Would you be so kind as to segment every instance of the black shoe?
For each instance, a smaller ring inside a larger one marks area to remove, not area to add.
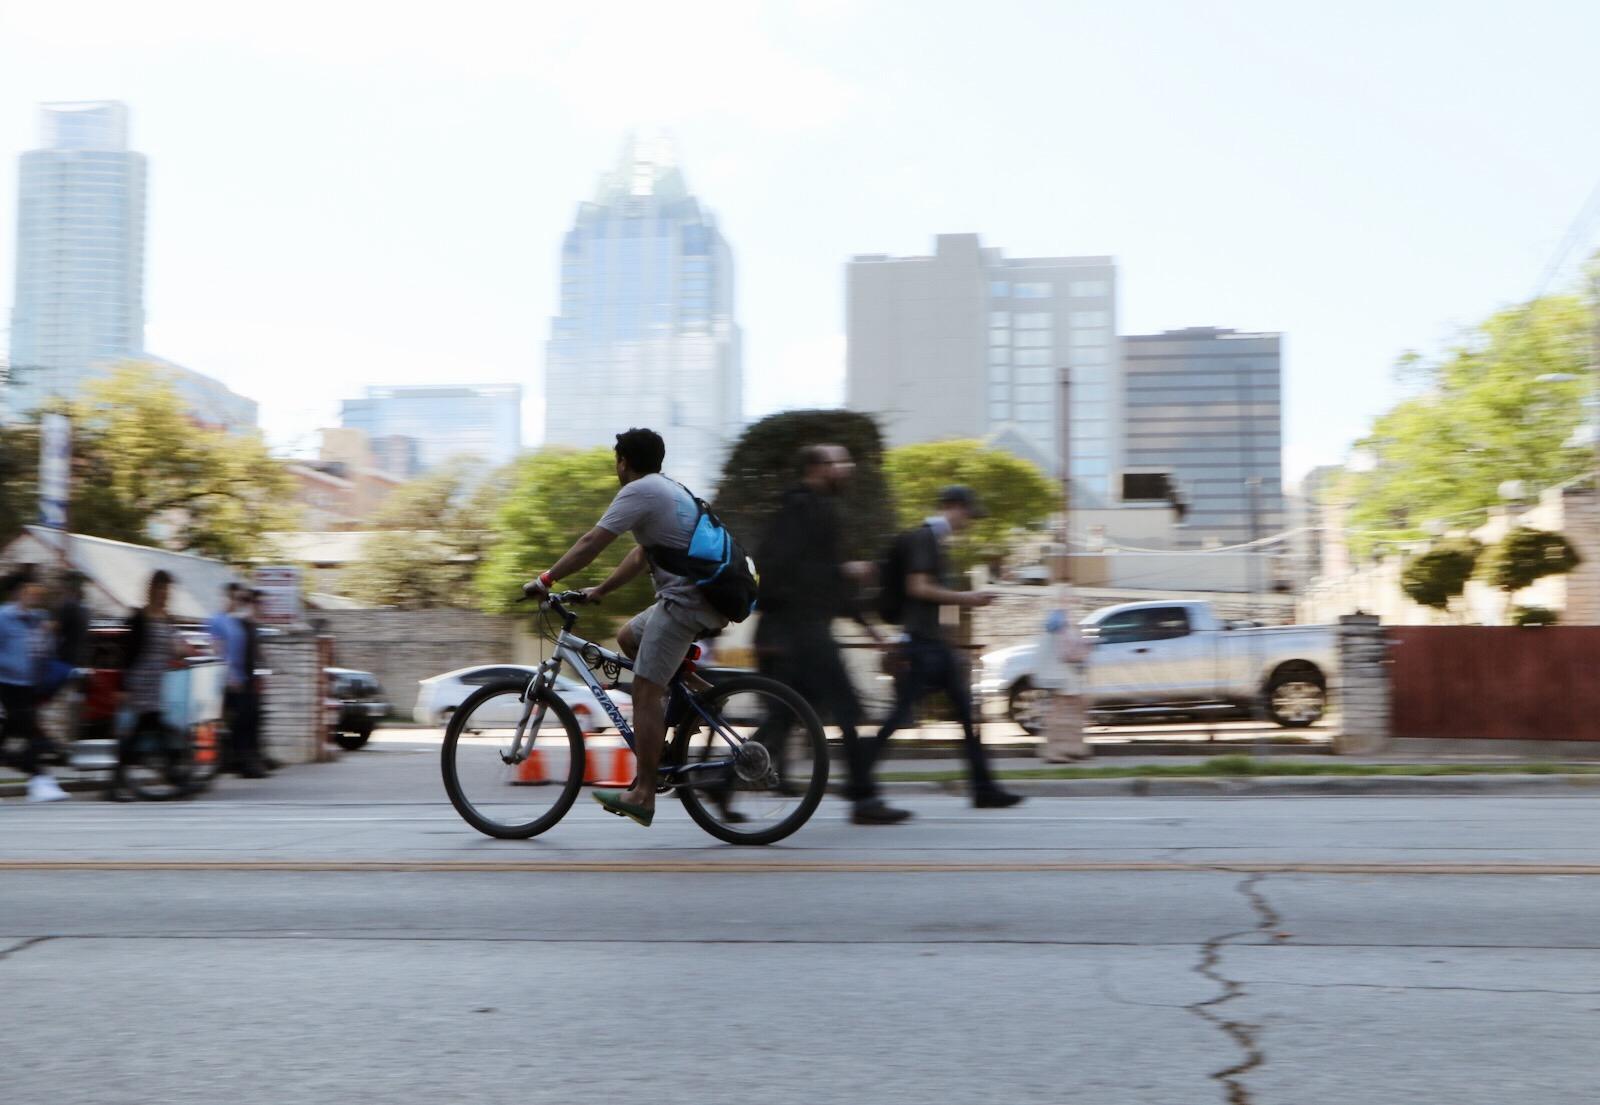
[[[1016,805],[1024,801],[1024,796],[996,788],[976,794],[973,799],[973,807],[983,809],[989,809],[1008,808]]]
[[[269,773],[260,766],[256,765],[242,767],[238,773],[241,778],[253,780],[267,778]]]
[[[263,756],[261,760],[261,764],[264,769],[269,772],[275,771],[285,766],[282,762],[269,756]]]
[[[854,808],[851,819],[853,824],[879,825],[898,824],[913,817],[912,811],[889,806],[880,800],[872,800],[867,802],[858,803]]]

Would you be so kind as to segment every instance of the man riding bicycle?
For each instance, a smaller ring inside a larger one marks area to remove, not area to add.
[[[647,428],[632,428],[615,436],[616,472],[621,489],[599,522],[548,569],[522,587],[528,597],[547,598],[555,582],[582,571],[623,532],[630,532],[637,543],[605,581],[582,592],[586,602],[593,603],[650,569],[657,602],[633,618],[618,634],[619,647],[633,662],[634,733],[637,777],[626,791],[594,790],[592,795],[605,809],[649,827],[654,817],[658,765],[664,745],[667,685],[683,663],[695,639],[723,628],[728,621],[716,612],[693,581],[664,571],[648,559],[647,547],[688,550],[698,518],[698,508],[690,492],[661,474],[666,447],[660,435]]]

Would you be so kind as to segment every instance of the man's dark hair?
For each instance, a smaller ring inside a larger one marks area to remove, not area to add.
[[[625,432],[616,434],[615,455],[627,463],[630,469],[641,475],[660,472],[666,451],[664,441],[660,435],[647,428],[631,428]]]

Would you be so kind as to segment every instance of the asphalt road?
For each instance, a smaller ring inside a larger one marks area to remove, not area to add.
[[[534,842],[502,843],[475,836],[442,801],[430,753],[402,743],[258,783],[229,782],[205,800],[178,805],[0,804],[0,1099],[10,1103],[570,1102],[592,1097],[674,1103],[982,1102],[1581,1103],[1600,1093],[1592,1040],[1600,1024],[1600,804],[1591,798],[1035,799],[1012,811],[974,811],[955,798],[915,796],[916,821],[895,828],[854,828],[833,800],[788,844],[755,851],[714,843],[671,804],[648,832],[581,804],[556,831]]]

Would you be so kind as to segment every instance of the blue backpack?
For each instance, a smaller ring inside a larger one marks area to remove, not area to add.
[[[696,505],[698,514],[688,549],[673,549],[658,544],[645,549],[652,563],[664,571],[689,579],[698,587],[714,610],[730,622],[744,622],[755,608],[759,585],[759,578],[754,560],[705,502],[684,488]]]

